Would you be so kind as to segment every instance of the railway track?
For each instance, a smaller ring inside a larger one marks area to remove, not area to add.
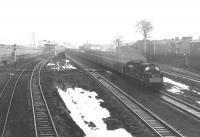
[[[10,78],[9,76],[1,83],[0,87],[0,91],[2,91],[4,89],[8,82]],[[0,94],[1,94],[1,93],[0,92]]]
[[[166,71],[167,70],[162,70],[163,73],[177,77],[191,81],[196,83],[200,83],[200,78],[197,78],[189,76],[185,74],[180,74],[176,72]]]
[[[73,62],[78,65],[91,75],[92,77],[93,78],[98,81],[101,86],[111,93],[122,103],[131,111],[136,115],[137,115],[139,119],[151,129],[157,136],[164,137],[182,137],[184,136],[180,133],[173,127],[162,120],[152,112],[143,106],[138,102],[125,93],[125,92],[109,81],[96,72],[91,69],[85,65],[80,63],[74,59],[68,56],[69,59]]]
[[[170,103],[174,106],[187,113],[199,120],[200,120],[200,109],[197,107],[186,102],[176,98],[167,93],[166,94],[166,89],[163,88],[160,92],[162,93],[162,94],[161,98]],[[172,66],[164,65],[160,65],[164,70],[161,71],[167,74],[182,78],[198,83],[200,82],[200,75],[189,71],[178,68]]]
[[[8,79],[6,79],[3,83],[2,87],[1,88],[0,99],[3,94],[5,90],[5,89],[7,86],[11,78],[12,77],[8,77]]]
[[[33,64],[33,62],[38,61],[39,58],[37,58],[33,60],[32,59],[31,63],[28,63],[23,66],[22,69],[16,71],[13,75],[13,76],[17,76],[19,72],[19,74],[26,72],[27,69],[26,69],[28,66]],[[11,81],[12,75],[11,75],[8,77],[9,78],[5,80],[2,85],[1,88],[0,99],[1,97],[5,91],[9,82]]]
[[[186,74],[192,77],[200,78],[200,74],[194,73],[187,70],[181,69],[173,66],[167,65],[163,65],[163,64],[159,66],[166,68],[167,68],[175,72],[179,73]]]
[[[161,71],[165,74],[171,75],[177,77],[185,79],[196,83],[200,83],[200,75],[189,71],[178,68],[172,66],[164,65],[158,65],[161,67]]]
[[[20,71],[15,72],[15,74],[11,77],[9,77],[1,91],[0,95],[0,99],[1,103],[0,108],[1,113],[0,114],[0,124],[1,130],[0,128],[1,137],[4,137],[6,133],[7,127],[9,124],[9,120],[10,116],[13,106],[13,99],[15,95],[15,91],[18,83],[21,77],[26,70],[40,59],[35,59],[30,63],[26,64]]]
[[[162,94],[161,98],[168,102],[177,108],[178,108],[183,111],[189,114],[195,118],[199,120],[200,120],[200,108],[197,107],[181,100],[174,97],[167,93],[166,94],[166,90],[164,88],[159,92]]]
[[[33,113],[34,125],[35,133],[35,137],[58,137],[58,134],[53,120],[50,112],[46,101],[44,96],[40,82],[40,73],[42,66],[48,60],[44,60],[44,61],[37,65],[34,69],[31,76],[30,85],[30,90],[32,107]]]

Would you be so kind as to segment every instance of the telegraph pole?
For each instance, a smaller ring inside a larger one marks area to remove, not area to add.
[[[154,46],[153,50],[154,48],[153,52],[155,57],[156,53],[156,43],[154,39],[154,45],[153,48]]]
[[[56,43],[54,46],[54,54],[56,58]]]
[[[16,44],[13,45],[14,49],[13,47],[14,59],[14,64],[16,70],[17,67],[16,60],[17,62],[16,57]]]
[[[144,38],[144,53],[146,57],[147,55],[147,49],[146,42],[146,38]]]
[[[185,57],[186,55],[186,59],[185,64],[188,68],[189,63],[188,58],[188,53],[186,53]]]

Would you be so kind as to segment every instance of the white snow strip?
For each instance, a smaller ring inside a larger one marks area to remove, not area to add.
[[[126,131],[127,130],[121,128],[114,130],[107,130],[107,127],[103,120],[103,118],[105,118],[110,117],[110,113],[107,109],[100,107],[100,103],[104,101],[100,99],[97,99],[97,94],[98,93],[94,92],[87,91],[81,88],[69,88],[64,91],[62,89],[58,88],[57,88],[60,96],[63,100],[66,106],[70,111],[71,112],[70,114],[73,119],[77,124],[83,130],[86,135],[86,137],[132,137],[132,135]]]
[[[200,95],[200,92],[198,92],[194,90],[191,91],[199,95]]]
[[[166,77],[164,77],[163,80],[165,83],[169,83],[173,85],[174,85],[171,89],[167,90],[169,91],[176,94],[183,94],[184,92],[180,90],[185,90],[196,93],[196,94],[200,95],[200,92],[197,91],[190,88],[190,86],[180,83]]]
[[[46,65],[49,66],[54,66],[56,64],[52,63],[52,60]]]
[[[164,77],[163,80],[166,84],[167,83],[174,85],[173,86],[172,88],[167,91],[169,91],[176,94],[183,94],[184,92],[180,90],[185,90],[196,93],[196,94],[200,95],[200,92],[197,91],[190,88],[190,86],[180,83],[166,77]]]
[[[186,85],[175,81],[166,77],[164,77],[163,80],[165,83],[169,83],[181,88],[185,90],[189,90],[189,86]]]
[[[181,91],[181,89],[177,87],[172,87],[174,88],[168,89],[168,91],[173,93],[176,94],[183,94],[185,92]]]

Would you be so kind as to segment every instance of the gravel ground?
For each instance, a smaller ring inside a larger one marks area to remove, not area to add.
[[[51,71],[46,68],[42,71],[46,71],[42,74],[42,86],[45,92],[45,94],[55,121],[56,121],[56,126],[58,130],[60,136],[65,136],[69,135],[71,137],[80,137],[84,136],[84,132],[80,129],[72,119],[70,116],[70,112],[65,106],[58,94],[56,88],[58,86],[63,89],[68,88],[80,87],[86,90],[93,91],[97,92],[99,98],[103,100],[105,101],[100,105],[103,107],[109,110],[109,111],[111,115],[109,118],[104,119],[104,121],[107,125],[107,128],[111,130],[120,128],[124,128],[130,133],[134,136],[140,137],[149,136],[147,137],[155,136],[141,121],[121,104],[118,100],[103,89],[93,80],[89,78],[89,77],[85,72],[80,69],[73,71],[55,72]],[[62,58],[58,58],[55,60],[59,60],[62,61]]]
[[[165,121],[173,126],[182,133],[187,136],[194,137],[199,137],[200,133],[199,129],[200,125],[199,121],[189,116],[183,112],[177,109],[168,103],[163,100],[162,101],[161,95],[157,92],[138,86],[138,82],[113,72],[111,73],[107,73],[107,69],[99,65],[90,62],[76,56],[76,59],[89,66],[96,69],[97,70],[102,70],[101,74],[112,81],[115,84],[126,92],[146,107],[152,111],[161,118]]]

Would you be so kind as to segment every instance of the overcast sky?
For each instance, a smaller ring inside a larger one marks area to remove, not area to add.
[[[120,36],[127,42],[143,39],[141,35],[136,33],[135,26],[136,22],[142,19],[146,19],[152,22],[154,29],[151,34],[151,39],[155,39],[172,38],[178,36],[192,36],[196,39],[200,34],[200,9],[198,0],[0,0],[0,43],[8,42],[11,43],[31,43],[31,34],[35,31],[36,39],[45,39],[59,41],[65,41],[80,44],[87,41],[93,43],[109,43],[116,37]]]

